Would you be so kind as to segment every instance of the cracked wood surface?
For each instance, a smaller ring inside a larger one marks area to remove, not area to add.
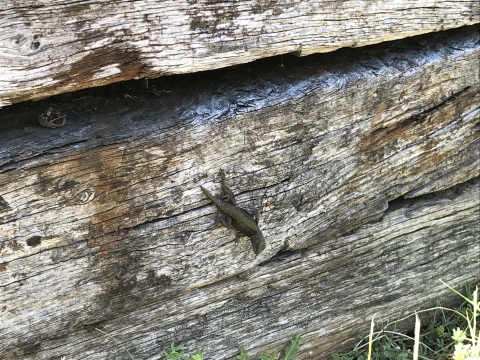
[[[285,1],[269,0],[222,1],[202,0],[121,0],[113,2],[109,0],[82,1],[58,0],[43,2],[34,0],[8,1],[0,10],[0,107],[29,99],[40,99],[48,96],[135,78],[194,72],[230,66],[280,54],[293,53],[300,55],[332,51],[342,47],[356,47],[474,24],[480,22],[480,3],[476,0],[451,1],[441,0],[411,0],[407,2],[392,0],[377,1],[361,0],[347,2],[319,0]]]
[[[30,360],[66,357],[70,359],[126,359],[128,354],[123,349],[93,329],[99,328],[113,336],[138,359],[158,359],[172,341],[187,344],[186,352],[193,353],[199,345],[208,359],[235,359],[238,344],[246,347],[250,354],[279,351],[296,335],[301,334],[302,338],[298,359],[331,359],[330,355],[356,343],[359,329],[368,330],[370,318],[375,314],[377,321],[392,321],[412,314],[412,310],[433,307],[440,298],[444,307],[455,297],[439,282],[439,278],[460,290],[465,282],[474,280],[478,273],[480,252],[478,224],[480,200],[478,178],[442,192],[396,202],[378,223],[363,226],[352,234],[313,245],[307,249],[280,254],[247,273],[157,302],[150,302],[129,312],[123,312],[105,321],[92,316],[91,323],[72,329],[72,324],[61,311],[48,319],[65,324],[58,334],[43,341],[37,338],[24,350],[31,353],[24,355],[22,350],[11,351],[4,359],[22,358]],[[128,274],[123,286],[134,280],[135,274]],[[8,336],[22,336],[19,331],[10,330]],[[406,326],[397,324],[397,330]],[[425,313],[420,316],[425,321]]]
[[[473,279],[478,268],[478,180],[467,181],[478,175],[479,70],[480,36],[474,27],[403,41],[387,49],[380,45],[305,58],[270,59],[251,66],[158,80],[169,92],[111,99],[87,98],[58,106],[68,116],[66,126],[52,130],[34,125],[40,107],[26,107],[0,113],[0,307],[1,352],[5,358],[45,359],[62,355],[84,359],[122,359],[126,354],[90,329],[99,326],[121,340],[140,359],[154,358],[173,340],[186,343],[191,350],[201,345],[212,359],[233,358],[237,343],[253,350],[277,349],[298,333],[303,335],[302,358],[334,351],[332,345],[352,339],[373,313],[388,316],[417,309],[449,292],[437,283],[438,275],[455,287]],[[218,194],[217,172],[222,167],[241,207],[262,209],[260,225],[268,247],[256,258],[246,237],[236,246],[233,230],[212,227],[216,211],[200,190],[200,184]]]

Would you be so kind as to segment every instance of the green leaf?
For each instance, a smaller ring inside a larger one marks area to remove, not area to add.
[[[260,360],[277,360],[279,358],[280,354],[276,354],[270,355],[270,356],[265,353],[261,353],[260,356]]]
[[[190,357],[189,357],[185,360],[203,360],[203,354],[201,350],[199,349],[201,348],[197,348],[196,351],[196,353]]]
[[[175,348],[174,343],[172,340],[171,346],[171,350],[178,351],[178,350],[182,350],[184,346],[185,345],[181,344],[176,347]]]
[[[182,353],[174,352],[176,353],[171,352],[167,354],[166,353],[166,358],[169,360],[176,360],[180,359],[183,355]]]
[[[237,360],[250,360],[250,359],[245,349],[241,346],[239,346],[240,355],[238,357],[237,355]]]
[[[458,327],[455,330],[454,328],[452,338],[455,342],[459,343],[463,343],[464,340],[465,342],[467,335],[466,337],[466,332]]]
[[[298,335],[293,339],[291,340],[291,344],[286,347],[285,352],[285,356],[281,359],[284,360],[295,360],[295,355],[299,348],[299,343],[301,338],[300,335]]]
[[[179,345],[175,347],[173,340],[170,347],[170,352],[168,353],[165,352],[165,355],[168,360],[175,360],[179,359],[183,356],[183,352],[178,352],[183,349],[184,345],[182,344]]]

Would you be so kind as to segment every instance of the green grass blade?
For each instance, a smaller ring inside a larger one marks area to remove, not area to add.
[[[300,335],[298,335],[293,339],[291,340],[291,344],[286,347],[285,352],[285,356],[281,359],[284,360],[295,360],[295,355],[299,348],[299,343],[301,338]]]
[[[240,355],[237,356],[237,360],[250,360],[250,359],[247,352],[246,351],[242,346],[239,346]]]

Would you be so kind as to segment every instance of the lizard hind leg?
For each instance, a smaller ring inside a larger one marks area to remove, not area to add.
[[[215,217],[214,223],[209,227],[212,228],[217,228],[221,226],[223,226],[227,228],[233,228],[232,222],[232,218],[229,216],[225,214],[221,213],[217,213]]]
[[[241,239],[245,237],[245,236],[247,236],[242,233],[238,231],[236,231],[235,235],[234,246],[237,247],[240,243]]]
[[[256,209],[252,216],[254,220],[257,224],[257,226],[260,220],[260,209]]]
[[[229,216],[225,214],[219,214],[217,219],[219,223],[227,228],[233,228],[232,222],[233,222],[232,218]]]

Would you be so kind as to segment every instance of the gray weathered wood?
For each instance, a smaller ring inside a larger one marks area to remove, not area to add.
[[[394,209],[387,210],[388,203],[396,198],[445,189],[478,175],[479,68],[480,36],[473,28],[420,38],[386,49],[380,46],[302,59],[274,68],[268,63],[189,78],[169,88],[170,92],[115,100],[83,99],[59,107],[68,114],[66,126],[52,130],[34,125],[37,108],[1,113],[0,158],[0,328],[4,358],[46,358],[67,354],[74,359],[124,358],[124,352],[89,330],[102,325],[142,359],[153,358],[171,340],[186,342],[192,348],[200,344],[215,359],[232,357],[237,343],[252,349],[277,348],[298,332],[304,336],[303,358],[333,350],[332,346],[352,337],[374,312],[387,316],[414,309],[447,293],[435,280],[441,277],[456,287],[474,276],[478,257],[478,183],[467,183],[456,191],[391,203]],[[267,249],[256,258],[246,238],[236,246],[232,230],[213,227],[215,210],[199,189],[199,184],[217,193],[220,188],[215,175],[223,167],[240,204],[249,209],[262,207],[261,228],[267,240]]]
[[[62,311],[44,320],[44,327],[53,322],[64,324],[58,333],[44,340],[39,336],[33,338],[25,350],[34,354],[23,355],[23,350],[15,349],[4,358],[41,359],[66,357],[70,359],[127,359],[127,354],[123,349],[93,329],[100,328],[116,338],[139,359],[158,359],[172,341],[185,343],[190,354],[200,345],[208,359],[233,359],[238,345],[244,345],[252,355],[263,351],[278,351],[297,334],[303,335],[299,359],[330,359],[330,355],[354,343],[359,329],[367,330],[370,316],[375,315],[377,320],[392,321],[411,314],[414,309],[433,307],[440,298],[445,307],[454,296],[437,280],[442,279],[458,289],[467,281],[473,280],[478,270],[478,259],[480,255],[478,220],[480,200],[478,179],[434,196],[395,203],[396,209],[387,211],[380,222],[362,227],[352,234],[312,246],[306,250],[287,253],[274,258],[244,276],[234,277],[173,298],[147,304],[142,308],[120,314],[105,322],[100,321],[101,316],[92,314],[91,323],[75,328],[71,320]],[[142,286],[141,282],[135,282],[133,274],[127,274],[128,280],[117,281],[112,278],[112,291],[116,286],[119,293],[133,286]],[[7,333],[8,337],[25,337],[23,333],[10,328]],[[71,271],[68,265],[56,266],[56,272]],[[106,307],[111,305],[106,298],[96,297]],[[11,311],[14,306],[7,305]]]
[[[362,0],[344,2],[323,0],[281,1],[247,0],[243,1],[177,0],[154,1],[150,0],[83,0],[79,1],[59,0],[44,1],[30,0],[15,0],[2,3],[0,17],[0,107],[13,103],[130,79],[200,71],[248,62],[260,58],[289,53],[304,55],[320,52],[327,52],[343,47],[355,47],[478,23],[480,19],[480,3],[476,0],[451,1],[441,0],[411,0],[404,2],[393,0],[374,1]]]

